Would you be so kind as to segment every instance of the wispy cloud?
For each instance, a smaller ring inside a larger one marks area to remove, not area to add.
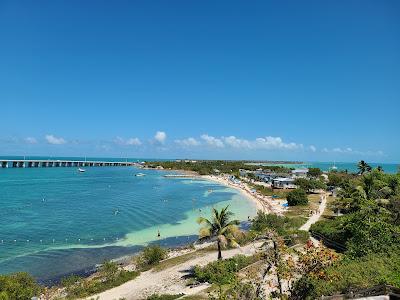
[[[66,140],[60,137],[55,137],[54,135],[48,134],[50,135],[46,135],[45,138],[47,142],[47,143],[55,145],[59,145],[67,143],[66,142]]]
[[[225,147],[224,146],[224,143],[219,139],[212,136],[210,136],[207,134],[203,134],[202,136],[201,134],[201,139],[205,141],[207,145],[214,147],[221,148]]]
[[[355,150],[349,147],[336,147],[331,149],[325,148],[322,149],[321,152],[328,153],[346,154],[353,155],[373,156],[384,156],[384,152],[380,150],[376,151],[363,151]]]
[[[24,139],[25,143],[30,144],[37,144],[38,142],[36,138],[32,137],[27,137]]]
[[[291,143],[284,142],[281,137],[274,137],[270,136],[264,137],[260,137],[253,140],[249,140],[235,137],[236,136],[231,136],[218,138],[205,134],[200,137],[209,145],[220,148],[224,147],[228,147],[242,149],[264,149],[268,150],[283,149],[292,150],[299,149],[303,148],[303,145],[291,142]]]
[[[176,140],[175,139],[175,143],[181,146],[187,147],[194,146],[198,146],[202,144],[199,141],[192,137],[189,137],[189,138],[178,140],[180,139]]]
[[[157,131],[154,137],[154,140],[160,144],[164,144],[167,138],[167,136],[165,132],[163,131]]]
[[[317,149],[314,145],[310,145],[309,148],[312,152],[316,152],[317,150]]]
[[[139,138],[131,138],[125,139],[121,137],[117,136],[114,141],[115,143],[116,144],[122,146],[140,146],[142,143]]]

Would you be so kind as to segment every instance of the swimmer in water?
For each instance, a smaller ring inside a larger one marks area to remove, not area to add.
[[[158,237],[162,236],[160,235],[160,231],[158,229],[157,237]]]

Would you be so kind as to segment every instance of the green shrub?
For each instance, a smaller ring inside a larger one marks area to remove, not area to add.
[[[20,272],[9,275],[0,275],[0,299],[9,300],[21,300],[30,299],[35,296],[39,296],[42,290],[41,286],[36,283],[32,276],[24,272]]]
[[[157,264],[162,260],[166,258],[167,258],[167,251],[161,247],[157,245],[153,245],[155,246],[149,246],[144,249],[142,254],[141,257],[141,261],[142,265],[146,265],[149,266]]]
[[[307,205],[308,204],[308,200],[306,192],[302,189],[296,189],[294,190],[289,192],[287,196],[288,205],[291,206],[303,205]]]
[[[291,299],[315,299],[325,295],[332,295],[338,293],[347,293],[352,290],[362,289],[383,284],[392,285],[396,287],[400,287],[400,250],[395,248],[383,255],[376,253],[352,260],[348,258],[338,262],[324,270],[321,276],[315,276],[305,275],[293,285]]]
[[[233,283],[236,278],[236,272],[245,267],[253,263],[258,260],[258,256],[249,257],[242,255],[237,255],[229,259],[214,261],[203,267],[195,266],[194,271],[194,275],[197,280],[201,282],[205,282],[221,284],[226,284]]]
[[[89,279],[83,279],[76,276],[71,276],[66,278],[62,280],[62,284],[66,287],[66,291],[68,294],[67,299],[71,299],[87,297],[104,291],[120,285],[128,281],[133,279],[141,273],[136,271],[131,271],[119,270],[112,276],[110,276],[110,273],[105,273],[101,269],[99,273],[102,276]]]

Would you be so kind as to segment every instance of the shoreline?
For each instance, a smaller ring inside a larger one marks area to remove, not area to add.
[[[213,181],[228,187],[238,190],[243,195],[255,204],[258,210],[260,210],[265,213],[272,213],[276,214],[281,215],[285,210],[277,200],[273,200],[272,197],[266,196],[261,195],[255,192],[252,192],[250,188],[248,187],[246,183],[242,182],[239,184],[235,184],[225,177],[220,176],[208,175],[197,175],[201,178],[208,180]]]

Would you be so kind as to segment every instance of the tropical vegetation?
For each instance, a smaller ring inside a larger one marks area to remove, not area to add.
[[[233,247],[238,245],[236,240],[236,236],[238,233],[238,226],[240,222],[237,220],[230,220],[233,214],[229,209],[229,205],[219,211],[213,207],[212,212],[212,216],[210,220],[206,218],[202,217],[198,217],[198,223],[205,225],[200,230],[200,239],[211,238],[216,238],[218,250],[218,260],[222,259],[222,249],[225,245],[229,245]]]

